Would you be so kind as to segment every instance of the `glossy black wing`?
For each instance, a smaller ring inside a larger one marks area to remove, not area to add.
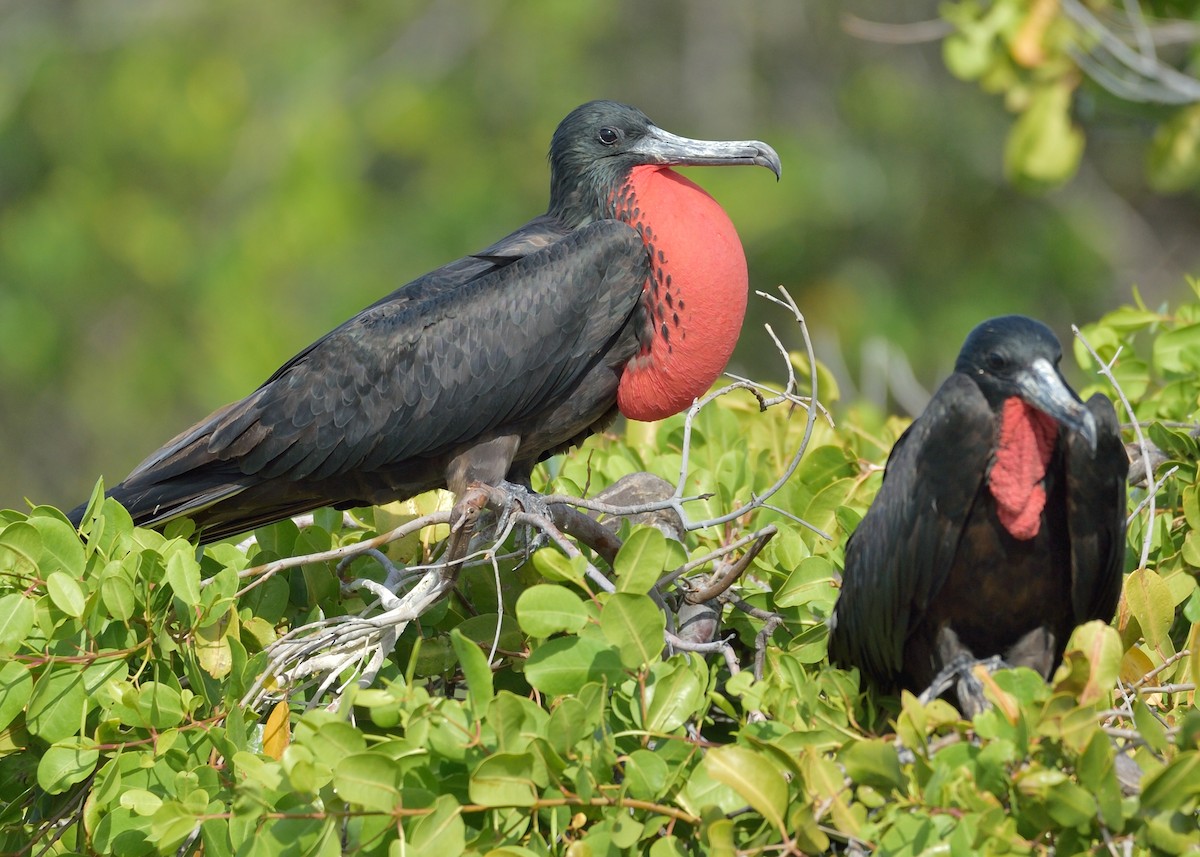
[[[375,469],[413,457],[432,456],[559,401],[604,354],[633,313],[648,273],[648,260],[638,233],[622,223],[607,221],[591,224],[533,253],[501,265],[469,256],[379,301],[296,356],[247,398],[221,409],[156,452],[130,474],[120,495],[133,497],[134,487],[172,482],[184,496],[190,479],[203,489],[193,497],[180,496],[173,509],[159,497],[154,518],[161,521],[203,507],[256,482],[271,480],[319,480],[354,471]]]
[[[966,375],[954,374],[940,387],[923,413],[900,438],[890,454],[880,492],[847,544],[841,592],[830,621],[830,661],[845,668],[855,666],[877,681],[888,685],[901,673],[905,640],[945,581],[955,557],[963,529],[984,479],[994,441],[994,416],[978,387]]]
[[[1122,588],[1127,507],[1126,483],[1129,463],[1121,438],[1118,420],[1111,401],[1096,393],[1086,404],[1094,418],[1097,431],[1097,442],[1094,454],[1077,432],[1068,435],[1066,444],[1068,524],[1072,551],[1072,603],[1077,624],[1097,618],[1109,622],[1113,617]]]

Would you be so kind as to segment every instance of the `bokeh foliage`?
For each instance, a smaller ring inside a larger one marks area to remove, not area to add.
[[[667,129],[695,136],[765,138],[784,156],[784,178],[778,187],[762,172],[693,170],[728,210],[743,236],[756,288],[785,284],[797,295],[848,395],[888,404],[873,344],[886,337],[929,387],[950,362],[963,333],[985,316],[1014,310],[1037,315],[1065,334],[1067,322],[1095,316],[1136,283],[1157,301],[1195,267],[1199,213],[1192,194],[1165,199],[1147,189],[1145,153],[1164,118],[1121,110],[1085,81],[1074,90],[1072,122],[1088,135],[1082,172],[1054,195],[1029,196],[1004,178],[1005,140],[1014,122],[1005,105],[950,75],[942,53],[953,43],[886,44],[848,34],[843,15],[902,22],[945,16],[961,23],[1004,5],[1017,25],[1035,4],[905,2],[797,3],[786,0],[603,3],[432,0],[347,6],[335,3],[138,3],[50,0],[0,9],[0,482],[0,504],[80,502],[99,474],[113,483],[163,440],[227,401],[246,394],[289,356],[356,311],[415,275],[485,245],[545,208],[545,152],[555,122],[582,100],[610,96],[638,104]],[[769,360],[752,336],[736,355],[736,367],[751,374]],[[986,43],[987,56],[999,63],[1010,46],[1000,38]],[[1156,11],[1187,17],[1195,4],[1175,3]],[[753,327],[770,315],[756,307]]]

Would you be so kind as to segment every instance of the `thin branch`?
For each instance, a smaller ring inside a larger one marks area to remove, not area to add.
[[[252,582],[234,594],[236,598],[242,596],[280,571],[312,563],[326,562],[361,555],[432,525],[449,523],[451,512],[447,511],[439,511],[412,520],[388,532],[367,540],[327,551],[302,556],[283,558],[273,562],[243,570],[238,573],[239,579],[255,578]],[[201,586],[208,585],[213,579],[202,581]]]
[[[887,23],[868,20],[849,13],[842,14],[841,23],[842,29],[850,36],[866,41],[888,44],[905,45],[920,44],[942,40],[954,32],[953,25],[942,19],[936,19],[904,23]]]
[[[1125,100],[1167,104],[1189,104],[1200,100],[1200,80],[1180,72],[1161,61],[1156,54],[1150,32],[1146,27],[1137,3],[1125,2],[1127,25],[1138,48],[1131,47],[1079,0],[1060,0],[1061,10],[1084,34],[1083,45],[1071,48],[1070,53],[1082,70],[1105,89]]]
[[[1135,437],[1144,462],[1150,462],[1148,445],[1132,405],[1111,370],[1122,350],[1118,348],[1111,361],[1106,364],[1090,344],[1076,325],[1072,325],[1072,332],[1096,362],[1099,372],[1113,387],[1132,422]],[[1153,524],[1156,512],[1156,499],[1157,492],[1162,483],[1152,481],[1148,489],[1149,506],[1148,521],[1138,568],[1145,568],[1148,561],[1153,531]],[[1152,479],[1153,475],[1147,472],[1147,478]]]
[[[705,603],[722,595],[742,574],[748,566],[778,531],[772,524],[754,535],[753,543],[746,553],[724,571],[702,588],[686,588],[683,597],[686,602],[693,604]]]
[[[665,574],[656,584],[656,588],[662,591],[679,577],[683,576],[753,542],[769,532],[773,536],[778,529],[773,525],[768,526],[740,538],[692,560]]]

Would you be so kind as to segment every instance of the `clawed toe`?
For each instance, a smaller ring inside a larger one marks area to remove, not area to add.
[[[1008,668],[1008,664],[998,655],[983,659],[964,654],[954,658],[935,676],[928,688],[920,694],[919,698],[923,705],[941,696],[953,686],[960,710],[967,718],[972,718],[990,706],[984,694],[983,684],[975,674],[976,667],[983,667],[989,674],[1003,668]]]

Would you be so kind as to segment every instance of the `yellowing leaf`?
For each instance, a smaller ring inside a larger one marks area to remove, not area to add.
[[[1141,629],[1147,645],[1161,655],[1170,654],[1169,630],[1174,618],[1174,605],[1169,586],[1154,570],[1139,567],[1126,578],[1123,597],[1130,613],[1137,621]]]
[[[1119,636],[1115,629],[1103,622],[1096,620],[1077,627],[1069,640],[1063,663],[1056,674],[1054,684],[1056,690],[1077,694],[1081,705],[1089,705],[1107,696],[1115,685],[1122,659],[1122,647]],[[1086,662],[1087,670],[1083,673],[1078,662],[1081,657]]]
[[[1135,646],[1127,650],[1122,657],[1119,670],[1119,677],[1122,682],[1131,684],[1139,680],[1153,669],[1154,665],[1150,658],[1139,648]]]
[[[710,775],[716,780],[732,788],[771,824],[777,829],[784,830],[784,815],[787,805],[787,784],[779,770],[764,756],[745,747],[729,745],[713,749],[705,758],[705,765]]]
[[[276,704],[268,717],[263,734],[263,753],[279,761],[290,742],[289,718],[290,710],[287,701],[283,700]]]
[[[228,675],[232,667],[232,654],[229,640],[232,634],[237,634],[237,616],[236,611],[230,610],[217,621],[197,630],[196,635],[196,651],[201,667],[214,678],[221,679]]]

